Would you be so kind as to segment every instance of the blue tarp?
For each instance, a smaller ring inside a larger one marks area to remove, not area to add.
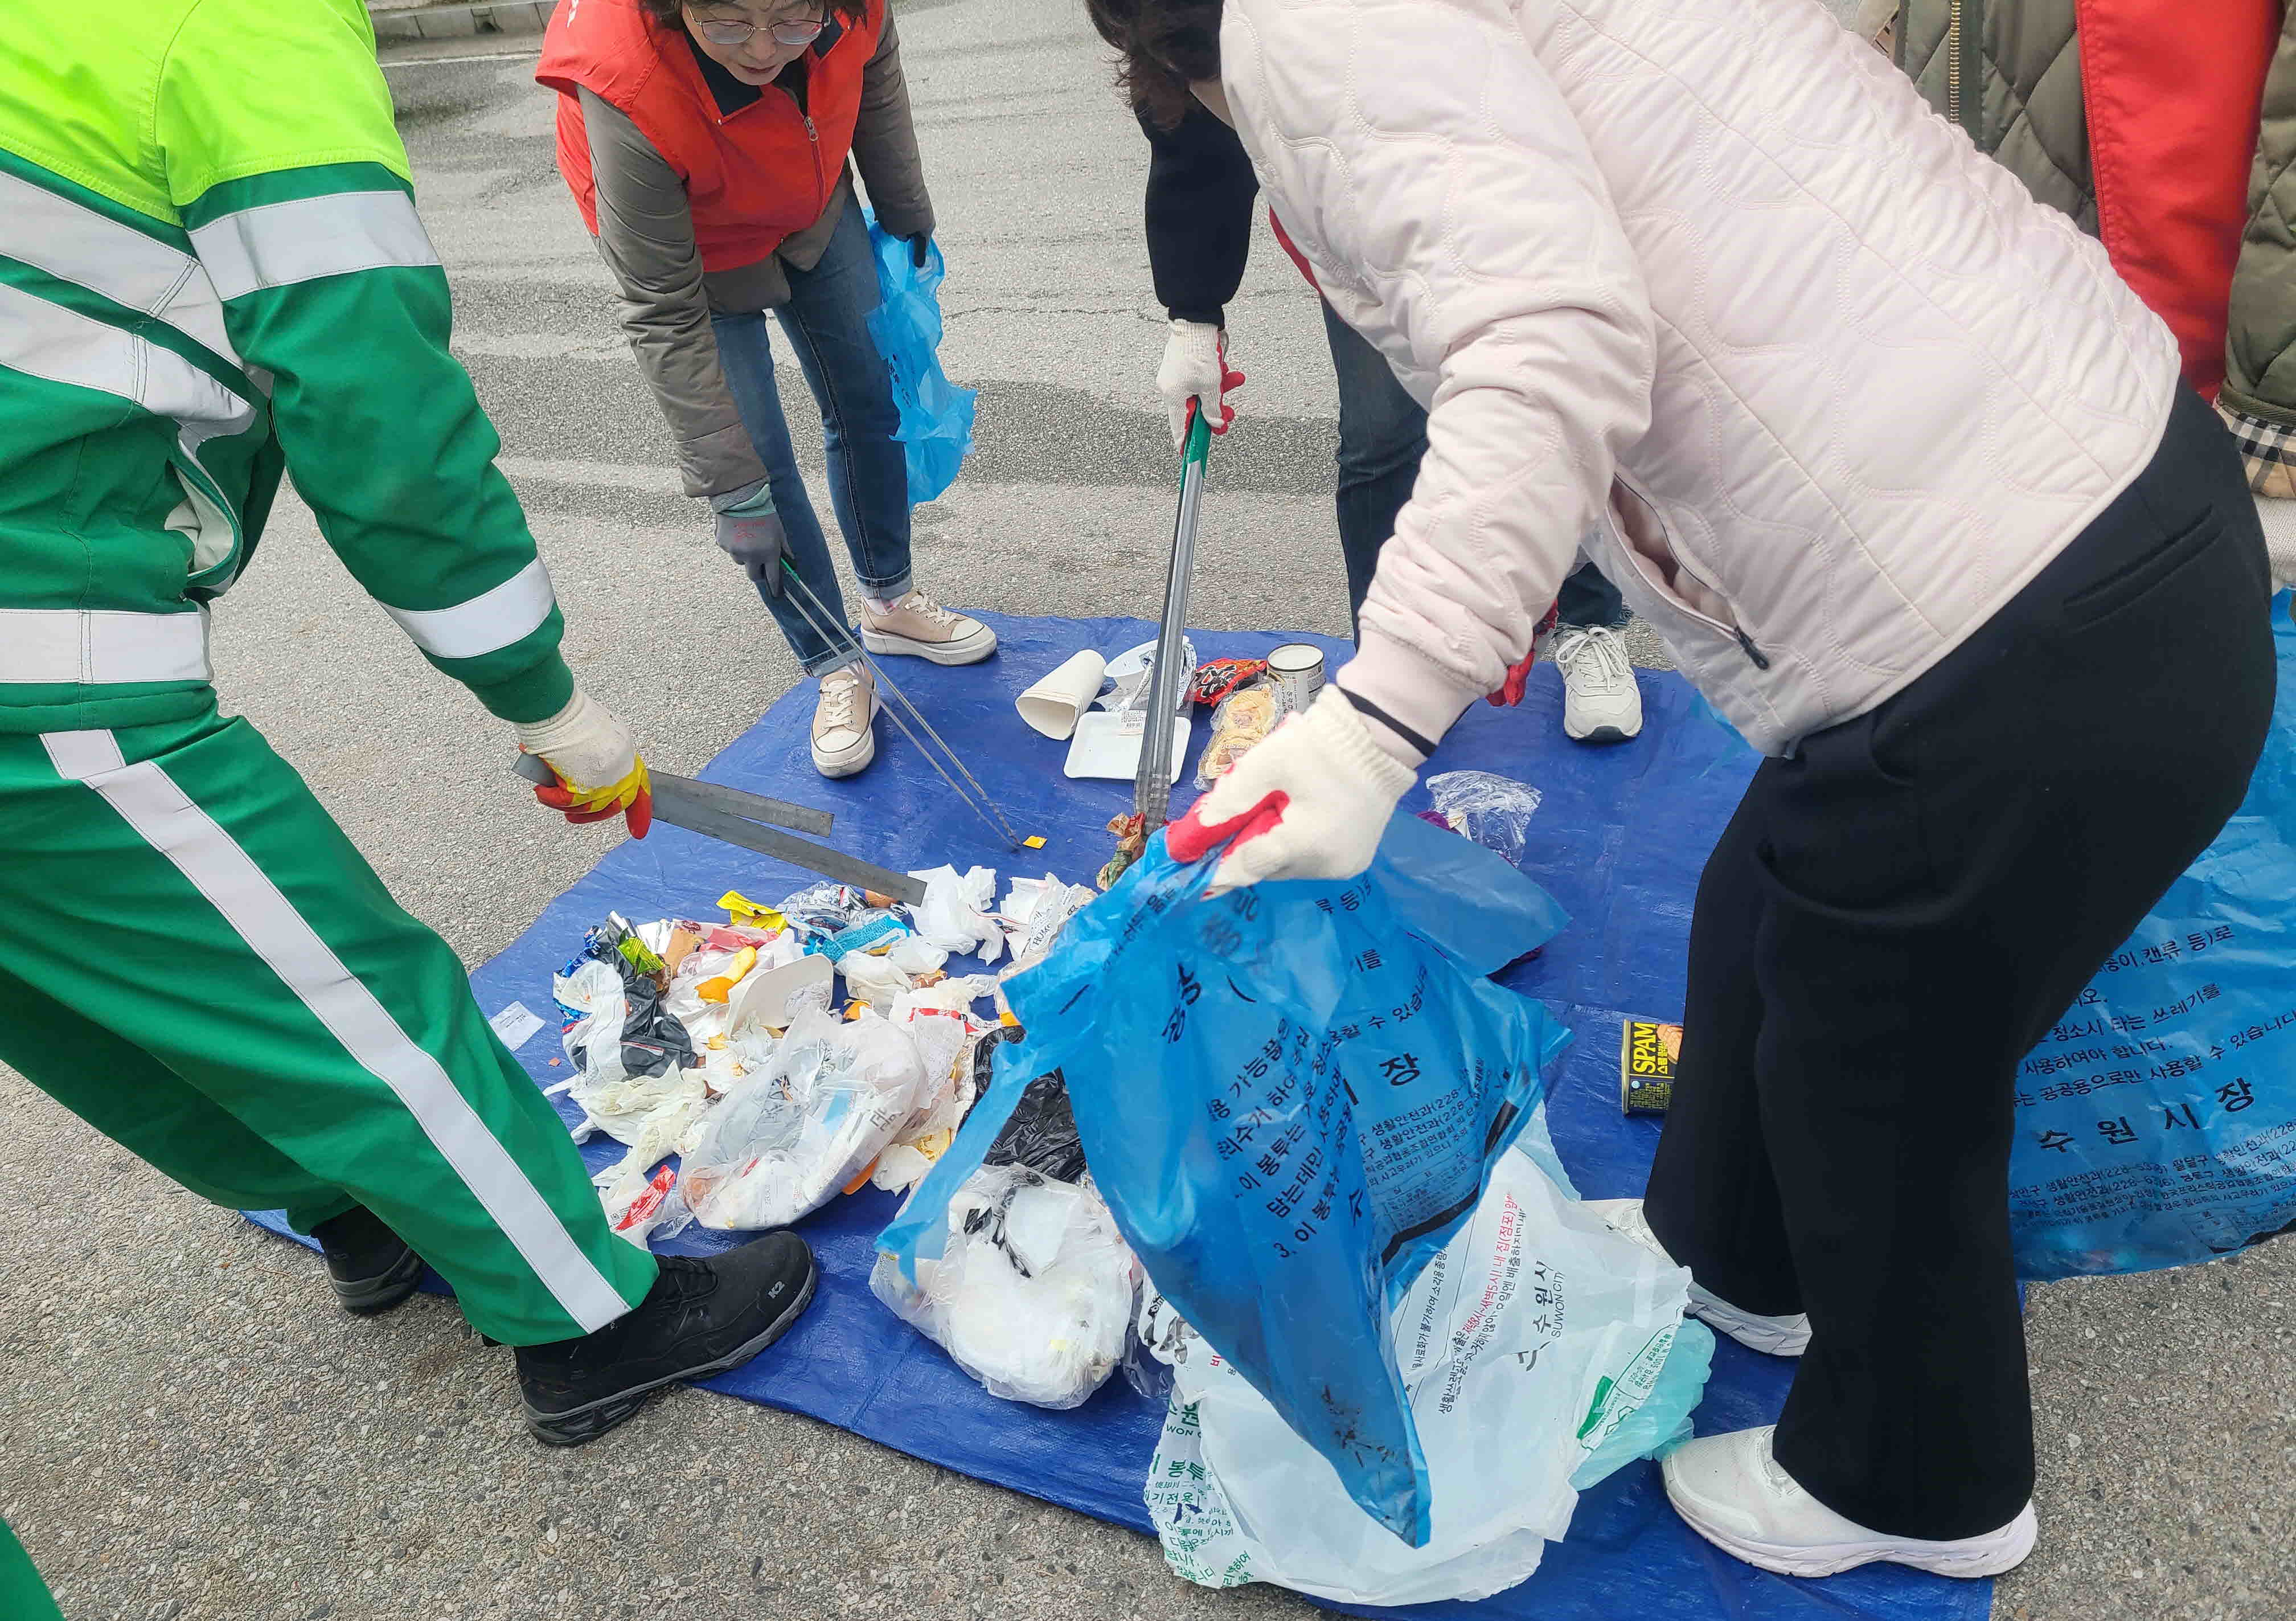
[[[1625,1016],[1680,1017],[1690,910],[1698,875],[1757,761],[1706,714],[1677,676],[1640,671],[1646,728],[1635,743],[1598,750],[1564,740],[1555,671],[1540,666],[1520,709],[1473,708],[1451,735],[1428,771],[1472,767],[1520,778],[1542,791],[1523,868],[1567,908],[1573,921],[1537,959],[1509,970],[1502,983],[1549,1001],[1577,1034],[1549,1093],[1550,1126],[1562,1158],[1586,1198],[1639,1195],[1659,1131],[1655,1123],[1620,1115],[1616,1052]],[[880,723],[878,761],[860,778],[831,784],[808,761],[809,686],[787,695],[701,773],[705,778],[834,810],[838,847],[898,869],[988,864],[1001,874],[1089,882],[1112,849],[1103,824],[1130,808],[1129,783],[1071,781],[1061,775],[1065,747],[1029,729],[1012,707],[1017,693],[1081,647],[1112,654],[1149,638],[1154,627],[1136,620],[1071,621],[982,615],[1004,641],[989,664],[952,671],[900,659],[892,671],[1026,834],[1046,835],[1042,852],[1008,852],[889,721]],[[1162,1413],[1117,1379],[1081,1409],[1058,1414],[995,1400],[876,1301],[866,1287],[877,1235],[895,1212],[894,1197],[865,1189],[802,1224],[823,1264],[823,1288],[809,1314],[778,1347],[710,1387],[817,1418],[911,1455],[1146,1533],[1141,1489]],[[1654,1465],[1640,1462],[1582,1497],[1568,1536],[1522,1587],[1488,1600],[1385,1612],[1445,1621],[1982,1621],[1992,1588],[1880,1566],[1813,1583],[1771,1576],[1726,1557],[1685,1530],[1665,1502]],[[489,1016],[513,1001],[551,1018],[550,979],[603,915],[709,917],[729,886],[767,903],[815,880],[779,863],[660,824],[647,841],[620,844],[472,980]],[[1697,1428],[1705,1434],[1774,1421],[1792,1369],[1721,1339]],[[1253,656],[1295,637],[1194,631],[1199,656]],[[544,1085],[566,1078],[552,1022],[517,1054]],[[693,1228],[662,1248],[700,1254],[732,1240]],[[584,1150],[594,1169],[619,1158],[621,1147],[600,1138]],[[1335,663],[1345,645],[1322,640]]]

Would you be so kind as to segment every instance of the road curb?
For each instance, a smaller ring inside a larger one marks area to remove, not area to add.
[[[532,39],[543,33],[556,0],[367,0],[379,45],[385,46],[424,40],[449,40],[483,46],[491,40],[506,37]]]

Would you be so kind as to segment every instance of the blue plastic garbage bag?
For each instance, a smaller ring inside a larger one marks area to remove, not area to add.
[[[1543,1095],[1542,1071],[1570,1039],[1540,1004],[1488,983],[1487,976],[1544,943],[1567,919],[1551,897],[1488,850],[1398,813],[1370,871],[1349,883],[1273,883],[1206,899],[1212,862],[1180,866],[1159,839],[1112,891],[1071,920],[1048,959],[1008,983],[1007,994],[1028,1034],[999,1057],[994,1085],[880,1246],[910,1266],[939,1241],[946,1207],[1032,1077],[1063,1074],[1092,1177],[1152,1280],[1178,1311],[1332,1464],[1364,1510],[1415,1547],[1430,1534],[1426,1469],[1390,1341],[1390,1316],[1416,1274],[1455,1233]]]
[[[2274,604],[2280,677],[2272,733],[2240,812],[2172,888],[2019,1070],[2017,1132],[2011,1164],[2013,1226],[2021,1274],[2033,1280],[2174,1266],[2235,1252],[2296,1222],[2296,630],[2284,593]]]
[[[890,367],[900,420],[897,436],[906,448],[909,500],[913,505],[935,499],[954,482],[963,460],[972,451],[975,391],[953,386],[942,370],[938,352],[944,329],[936,292],[945,275],[945,261],[938,243],[929,244],[927,265],[916,268],[908,241],[886,234],[871,210],[865,210],[878,273],[881,303],[866,318],[869,332]]]

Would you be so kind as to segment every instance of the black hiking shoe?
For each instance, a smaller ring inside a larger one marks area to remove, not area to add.
[[[572,1446],[593,1441],[636,1414],[653,1393],[674,1382],[707,1378],[738,1367],[780,1338],[810,1304],[817,1284],[817,1268],[804,1239],[783,1230],[708,1259],[660,1255],[660,1276],[644,1301],[629,1313],[588,1337],[516,1349],[519,1374],[530,1432],[546,1445]]]
[[[396,1307],[414,1292],[424,1272],[424,1263],[398,1235],[365,1207],[358,1207],[316,1225],[310,1236],[320,1244],[333,1288],[345,1310],[357,1316],[374,1316]]]

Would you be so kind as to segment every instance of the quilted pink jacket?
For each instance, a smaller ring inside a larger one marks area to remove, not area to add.
[[[1334,309],[1379,348],[1430,416],[1426,459],[1371,590],[1345,684],[1432,737],[1503,679],[1581,546],[1672,646],[1685,671],[1757,747],[1772,753],[1883,702],[1949,653],[2047,564],[2144,465],[2157,445],[2179,376],[2175,339],[2116,276],[2103,251],[1930,111],[1912,86],[1813,0],[1226,0],[1222,78],[1239,132],[1272,202]]]

